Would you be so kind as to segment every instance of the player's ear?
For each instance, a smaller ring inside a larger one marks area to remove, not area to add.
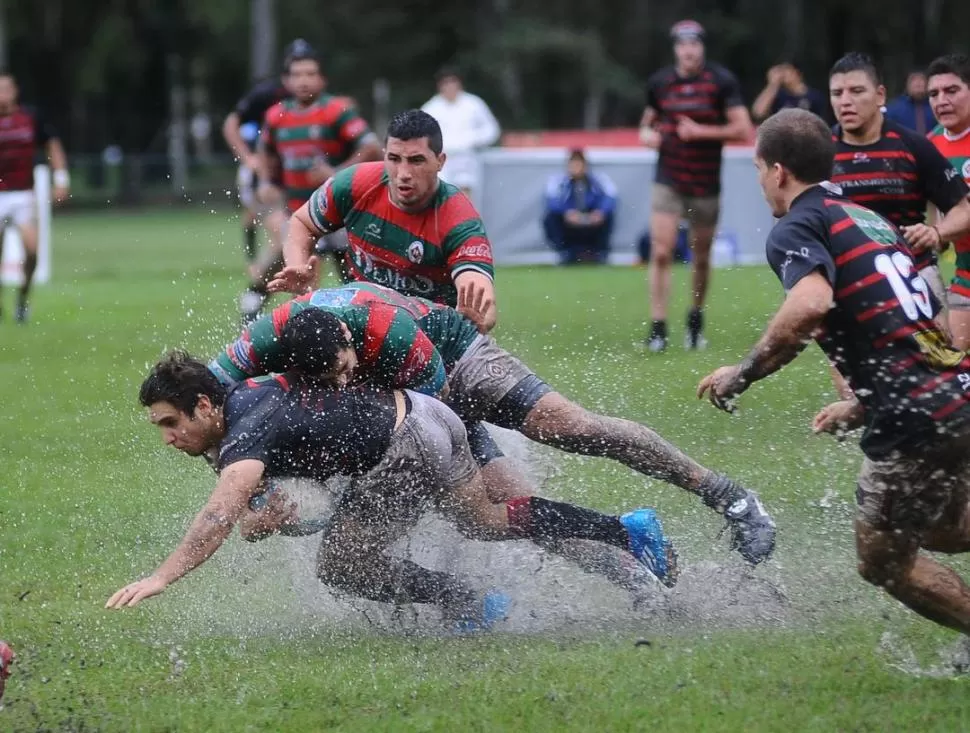
[[[438,171],[442,170],[446,161],[446,154],[443,152],[437,156],[438,166]]]

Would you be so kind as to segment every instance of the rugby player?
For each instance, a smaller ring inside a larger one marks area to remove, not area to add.
[[[519,497],[498,506],[487,499],[459,418],[439,400],[411,391],[381,391],[371,388],[334,389],[280,375],[240,383],[227,390],[204,365],[181,352],[173,352],[154,366],[141,387],[139,398],[166,443],[191,456],[207,456],[220,473],[216,488],[174,552],[150,576],[122,588],[108,599],[107,608],[129,607],[159,593],[209,558],[223,544],[252,497],[259,492],[265,476],[307,477],[321,482],[341,473],[353,479],[340,501],[318,557],[318,576],[329,585],[376,601],[437,604],[448,618],[473,622],[487,621],[489,598],[481,596],[454,576],[389,557],[385,551],[425,511],[434,507],[446,514],[466,536],[479,540],[540,539],[549,537],[590,539],[629,551],[663,582],[674,582],[673,550],[653,509],[643,509],[612,517],[584,508],[535,497]]]
[[[489,472],[488,465],[502,453],[488,448],[490,439],[475,434],[483,421],[521,433],[533,440],[568,452],[612,458],[643,474],[664,480],[700,496],[705,504],[728,519],[735,548],[752,565],[765,560],[774,549],[775,525],[755,494],[729,478],[704,468],[647,427],[628,420],[591,413],[557,392],[454,309],[415,299],[369,284],[354,284],[341,289],[317,291],[286,302],[259,319],[209,365],[211,370],[226,385],[254,376],[293,369],[339,383],[372,382],[395,388],[410,388],[410,381],[429,394],[441,393],[434,380],[439,356],[448,375],[448,402],[468,425],[492,497],[500,497],[508,471]],[[426,336],[438,353],[431,354],[419,333]],[[517,481],[511,491],[520,491]]]
[[[17,229],[24,248],[23,281],[19,291],[14,317],[18,323],[26,323],[28,316],[28,299],[38,258],[38,213],[34,190],[34,175],[35,157],[41,148],[52,169],[53,195],[54,202],[63,202],[69,195],[70,180],[65,152],[56,131],[37,111],[19,104],[17,82],[10,72],[0,70],[0,256],[2,256],[3,230],[10,225]]]
[[[381,150],[379,142],[350,100],[325,93],[326,83],[316,51],[305,42],[297,42],[285,60],[286,84],[291,96],[270,108],[265,115],[257,157],[257,174],[261,191],[272,182],[275,171],[280,170],[287,216],[303,205],[317,187],[339,170],[355,163],[381,159]],[[280,266],[280,251],[272,250],[256,267],[250,288],[240,300],[244,319],[250,319],[259,313],[266,296],[266,283]],[[347,279],[343,269],[345,245],[341,237],[328,237],[318,244],[318,251],[331,253],[341,277]]]
[[[930,105],[939,124],[929,135],[929,139],[959,173],[964,181],[970,185],[970,59],[964,54],[950,54],[934,60],[928,68],[928,94]],[[954,346],[962,350],[970,349],[970,233],[954,240],[956,256],[956,271],[947,294],[950,334]]]
[[[864,54],[849,53],[835,63],[830,72],[829,88],[832,106],[838,122],[833,129],[836,151],[831,181],[838,184],[847,198],[878,213],[900,228],[912,251],[917,268],[924,280],[930,285],[944,310],[940,324],[946,328],[946,295],[938,265],[938,254],[947,244],[970,233],[970,189],[950,163],[928,140],[907,128],[886,118],[881,110],[887,95],[872,60]],[[925,223],[928,202],[946,216],[934,226]]]
[[[497,318],[491,248],[482,222],[473,204],[457,187],[437,177],[447,157],[442,153],[442,131],[433,117],[418,109],[395,114],[388,126],[383,163],[365,163],[345,169],[324,184],[292,216],[284,248],[285,266],[268,285],[269,292],[305,293],[315,284],[319,258],[311,255],[313,241],[321,235],[345,229],[349,242],[348,272],[353,280],[383,284],[403,293],[456,307],[486,333],[494,327]]]
[[[710,253],[719,217],[722,146],[727,142],[747,141],[751,133],[751,121],[736,77],[726,69],[705,60],[704,28],[695,21],[685,20],[675,24],[670,31],[677,63],[654,73],[647,82],[647,104],[641,120],[641,140],[648,147],[658,150],[656,177],[651,193],[650,254],[649,282],[652,322],[646,345],[653,352],[663,352],[668,345],[667,312],[671,283],[673,255],[682,218],[686,217],[690,225],[692,255],[692,306],[687,316],[686,349],[701,349],[707,344],[703,334],[703,312],[710,276]]]
[[[827,181],[836,145],[825,122],[807,111],[791,109],[774,114],[759,128],[755,161],[766,200],[779,220],[766,242],[767,260],[786,291],[785,300],[756,345],[739,365],[721,367],[700,381],[698,398],[709,392],[713,405],[730,412],[735,406],[734,400],[755,382],[786,366],[814,338],[854,390],[866,424],[860,445],[865,455],[858,481],[855,528],[860,575],[930,620],[970,634],[970,589],[956,573],[919,551],[958,553],[970,549],[970,357],[952,348],[934,321],[941,305],[914,265],[907,242],[887,219],[839,195],[837,186]]]

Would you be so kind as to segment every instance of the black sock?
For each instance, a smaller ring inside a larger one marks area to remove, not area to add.
[[[391,564],[393,579],[386,583],[376,595],[383,596],[374,600],[397,603],[425,603],[445,606],[458,610],[471,609],[476,598],[473,592],[465,588],[456,576],[443,572],[430,570],[408,560],[393,560]]]
[[[695,334],[700,333],[703,329],[703,312],[701,308],[697,307],[693,307],[688,313],[687,322],[688,331]]]
[[[667,339],[667,325],[665,320],[654,320],[652,323],[650,338],[660,338]]]
[[[698,493],[706,505],[723,514],[726,508],[747,496],[749,492],[739,484],[728,477],[711,472],[698,489]]]
[[[507,502],[509,525],[531,539],[585,539],[603,542],[625,549],[629,547],[629,537],[618,517],[607,515],[585,508],[565,503],[552,501],[540,497],[533,496],[516,498]]]
[[[257,232],[256,227],[253,225],[244,227],[244,250],[247,261],[251,263],[255,260],[257,249],[256,244]]]

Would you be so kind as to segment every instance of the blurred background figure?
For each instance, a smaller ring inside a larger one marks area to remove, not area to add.
[[[793,62],[787,61],[773,66],[767,71],[767,84],[756,98],[752,106],[752,117],[759,122],[784,108],[798,108],[810,111],[823,118],[830,124],[834,123],[832,111],[826,95],[819,90],[808,86],[805,82],[800,67]]]
[[[604,174],[590,171],[583,149],[573,149],[569,155],[566,172],[550,177],[547,187],[543,223],[546,237],[550,245],[559,253],[561,264],[573,264],[581,262],[605,263],[608,259],[617,193],[614,183]]]
[[[478,154],[482,149],[495,144],[500,139],[501,127],[483,99],[464,90],[462,79],[455,69],[444,69],[436,75],[438,93],[425,103],[421,109],[436,119],[442,130],[444,150],[447,158],[439,177],[458,187],[474,200],[480,188],[482,173]]]
[[[28,298],[38,259],[38,211],[34,188],[35,157],[47,159],[52,169],[53,195],[55,202],[63,202],[68,196],[70,182],[65,152],[56,131],[37,111],[19,104],[19,91],[15,78],[9,72],[0,72],[0,228],[0,258],[2,258],[2,242],[7,227],[14,227],[18,232],[24,249],[23,278],[16,305],[15,318],[18,323],[25,323],[28,317]]]
[[[911,71],[907,78],[905,93],[891,100],[886,108],[885,117],[914,131],[921,136],[926,135],[937,125],[927,95],[927,78],[925,73],[921,71]]]

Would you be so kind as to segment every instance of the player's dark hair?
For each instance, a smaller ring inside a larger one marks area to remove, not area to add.
[[[435,155],[440,155],[443,148],[442,134],[440,126],[433,116],[419,109],[410,109],[393,116],[388,125],[386,138],[394,138],[404,141],[427,138],[429,147]]]
[[[829,79],[836,74],[844,74],[856,71],[863,71],[877,87],[881,84],[881,80],[879,72],[872,58],[867,54],[860,52],[849,52],[840,58],[831,68],[829,74]]]
[[[292,64],[298,61],[310,60],[316,62],[319,69],[320,65],[320,60],[316,51],[308,42],[303,39],[297,39],[288,45],[284,53],[283,69],[284,73],[288,73]]]
[[[200,397],[204,395],[217,407],[222,406],[225,402],[227,391],[205,364],[181,350],[173,350],[153,366],[140,388],[139,399],[141,405],[147,407],[157,402],[168,402],[181,412],[191,415],[194,411]]]
[[[289,319],[281,331],[279,342],[284,360],[288,367],[298,371],[307,376],[320,377],[330,375],[337,364],[339,353],[351,345],[343,331],[343,324],[333,313],[317,308],[308,308]]]
[[[782,110],[771,116],[760,125],[757,133],[756,155],[770,167],[777,163],[789,171],[799,182],[813,184],[826,180],[831,176],[834,158],[836,152],[830,127],[819,116],[806,110],[793,108]]]
[[[965,83],[970,85],[970,57],[962,53],[952,53],[937,58],[932,61],[928,67],[926,73],[927,77],[944,74],[953,74],[957,76]]]
[[[445,79],[452,78],[462,81],[462,77],[460,72],[457,67],[451,66],[447,66],[438,70],[435,74],[434,78],[436,83],[439,83]]]

